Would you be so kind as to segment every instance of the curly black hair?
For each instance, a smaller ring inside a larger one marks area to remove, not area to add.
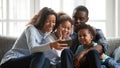
[[[82,29],[88,29],[92,36],[95,37],[96,33],[95,27],[94,29],[92,26],[91,26],[87,24],[83,24],[79,25],[79,28],[77,29],[77,33]]]

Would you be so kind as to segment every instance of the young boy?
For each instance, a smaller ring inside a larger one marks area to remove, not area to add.
[[[78,39],[80,44],[81,42],[81,45],[79,45],[75,53],[75,56],[73,56],[72,52],[69,50],[64,50],[61,57],[62,62],[64,62],[64,64],[62,64],[62,68],[69,68],[66,66],[69,66],[71,68],[119,68],[120,66],[120,64],[115,61],[108,56],[103,53],[100,52],[99,48],[96,49],[95,46],[97,46],[100,44],[93,42],[93,41],[96,34],[95,30],[94,29],[94,28],[89,25],[85,24],[83,24],[79,26],[77,33],[78,33]]]
[[[95,29],[91,26],[86,24],[82,24],[84,25],[79,26],[78,33],[78,39],[80,44],[81,42],[81,45],[79,45],[75,53],[76,55],[74,58],[74,67],[77,68],[81,67],[79,68],[83,67],[81,68],[88,66],[86,67],[92,68],[90,67],[101,68],[102,67],[103,68],[102,64],[103,65],[105,66],[103,67],[112,68],[119,68],[120,66],[120,64],[118,63],[115,62],[117,61],[112,60],[110,57],[105,54],[101,52],[100,52],[99,48],[96,48],[94,47],[100,44],[96,43],[93,41],[96,34]],[[88,60],[93,58],[90,58],[90,54],[88,57],[88,55],[91,50],[96,50],[96,54],[93,59],[96,59],[92,61],[88,61]]]

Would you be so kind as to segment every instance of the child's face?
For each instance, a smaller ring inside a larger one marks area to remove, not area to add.
[[[78,35],[78,39],[80,43],[84,45],[88,45],[91,44],[93,37],[91,33],[90,33],[88,29],[81,29],[80,31],[79,29]]]
[[[57,30],[58,34],[60,34],[62,37],[63,38],[65,39],[69,37],[68,36],[71,34],[72,28],[72,26],[70,22],[69,21],[65,21],[63,22],[58,26]]]

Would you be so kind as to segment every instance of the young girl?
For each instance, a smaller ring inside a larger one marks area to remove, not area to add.
[[[62,42],[66,41],[67,40],[71,40],[70,34],[71,34],[73,23],[72,19],[70,18],[71,17],[66,14],[62,12],[60,12],[57,14],[58,20],[57,22],[54,30],[51,34],[52,37],[56,40],[62,40]],[[56,62],[58,63],[54,65],[56,65],[56,68],[58,68],[60,67],[61,68],[60,66],[60,62],[61,60],[60,59],[62,50],[65,48],[70,48],[68,47],[63,47],[63,49],[59,50],[55,49],[56,52],[58,57],[57,57],[55,62]],[[65,44],[67,43],[63,43],[61,44]],[[60,42],[59,41],[59,43],[60,43]],[[59,67],[58,67],[58,66],[59,66]]]

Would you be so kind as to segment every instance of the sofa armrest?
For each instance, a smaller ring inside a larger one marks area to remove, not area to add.
[[[1,36],[0,37],[0,62],[1,60],[1,59],[6,52],[11,48],[16,40],[16,38],[9,37]]]

